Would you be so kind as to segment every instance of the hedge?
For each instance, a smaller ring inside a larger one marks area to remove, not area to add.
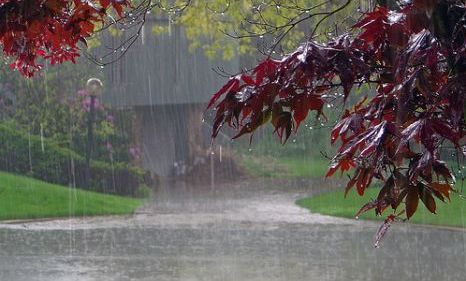
[[[72,150],[61,147],[49,140],[33,135],[29,135],[19,130],[14,129],[6,125],[0,125],[0,170],[26,175],[52,183],[73,186],[104,193],[113,193],[121,195],[140,196],[140,187],[151,184],[145,175],[143,170],[125,163],[109,163],[98,161],[91,161],[91,183],[89,188],[85,188],[85,158]]]

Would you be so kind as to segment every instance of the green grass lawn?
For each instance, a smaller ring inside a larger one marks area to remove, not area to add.
[[[255,156],[244,155],[241,159],[241,164],[250,175],[261,177],[273,177],[277,178],[290,177],[299,177],[320,178],[324,177],[329,163],[324,159],[311,159],[302,157],[286,158],[276,158],[263,156],[259,157]]]
[[[378,188],[371,188],[366,191],[364,197],[359,196],[354,190],[350,191],[346,199],[345,199],[342,191],[330,192],[308,198],[301,199],[296,202],[297,205],[308,209],[315,213],[348,218],[354,218],[354,216],[362,206],[370,200],[376,198],[379,190]],[[417,212],[410,220],[411,223],[450,226],[466,228],[466,200],[460,198],[458,194],[451,194],[451,203],[446,204],[436,199],[437,209],[437,214],[431,214],[420,200]],[[359,217],[362,219],[381,220],[385,217],[376,217],[373,211],[369,211]],[[387,215],[389,210],[387,209]]]
[[[52,184],[26,177],[0,172],[0,220],[23,219],[43,218],[77,216],[89,216],[119,214],[131,214],[142,204],[143,200],[109,195],[76,189],[72,189],[63,186]]]

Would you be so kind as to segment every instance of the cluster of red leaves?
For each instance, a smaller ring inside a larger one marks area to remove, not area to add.
[[[323,44],[309,41],[281,60],[266,59],[249,72],[234,77],[212,97],[209,107],[216,110],[213,129],[214,138],[224,123],[238,130],[238,136],[252,132],[270,120],[281,140],[285,142],[293,130],[298,128],[311,110],[321,116],[327,96],[340,87],[343,91],[345,100],[352,92],[352,88],[364,84],[372,84],[374,91],[364,100],[346,111],[331,133],[332,144],[339,140],[339,147],[326,176],[331,176],[337,171],[355,170],[346,187],[346,193],[354,186],[361,196],[375,178],[385,183],[376,199],[362,207],[358,214],[374,208],[378,216],[390,206],[394,211],[404,202],[407,219],[415,213],[419,200],[434,214],[436,210],[435,197],[442,201],[448,200],[453,187],[454,178],[448,167],[440,158],[439,148],[447,143],[463,153],[465,130],[466,54],[466,7],[462,1],[446,0],[432,1],[418,0],[392,10],[380,6],[365,15],[351,30],[352,35],[346,34]],[[392,214],[385,224],[389,224],[394,219]],[[388,226],[380,228],[384,233]]]
[[[129,0],[7,0],[0,0],[0,41],[5,55],[14,58],[11,67],[17,69],[21,74],[30,77],[42,67],[37,61],[39,57],[48,60],[53,64],[69,61],[74,62],[79,55],[78,42],[86,43],[85,39],[94,33],[96,23],[103,20],[111,6],[118,15],[122,16],[123,8],[129,5]]]

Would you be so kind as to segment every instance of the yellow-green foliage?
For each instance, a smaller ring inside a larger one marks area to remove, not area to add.
[[[184,7],[186,0],[176,0],[174,4],[168,5],[174,0],[162,0],[162,10],[154,10],[161,15],[167,15],[176,24],[183,26],[190,41],[192,49],[197,48],[203,49],[208,57],[219,57],[225,60],[231,59],[237,54],[255,53],[257,46],[248,35],[253,34],[270,34],[277,36],[289,28],[280,29],[275,27],[286,26],[292,18],[300,17],[302,18],[314,13],[320,13],[334,9],[347,2],[343,0],[320,4],[315,1],[303,0],[282,1],[278,0],[192,0],[179,16],[179,9],[169,7]],[[281,42],[281,49],[286,52],[295,49],[298,43],[303,41],[306,35],[304,30],[311,30],[313,25],[325,15],[322,14],[302,23],[289,31]],[[335,24],[348,25],[347,20],[350,15],[356,15],[355,10],[360,1],[354,1],[347,8],[336,16],[332,16],[328,22],[324,23],[318,33],[329,28],[334,28]],[[162,26],[157,26],[152,30],[157,34],[169,30]],[[225,34],[238,35],[240,39],[234,40]]]

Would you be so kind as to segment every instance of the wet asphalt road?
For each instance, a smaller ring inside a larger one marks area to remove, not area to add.
[[[136,215],[127,217],[106,217],[58,220],[20,224],[0,224],[0,280],[16,280],[20,281],[45,280],[61,281],[80,280],[210,280],[240,281],[307,280],[418,280],[429,281],[466,280],[466,232],[398,224],[393,226],[380,249],[375,249],[371,243],[378,223],[334,218],[311,213],[294,205],[296,199],[313,193],[319,183],[305,180],[266,180],[256,179],[227,184],[196,186],[181,184],[166,184]]]

